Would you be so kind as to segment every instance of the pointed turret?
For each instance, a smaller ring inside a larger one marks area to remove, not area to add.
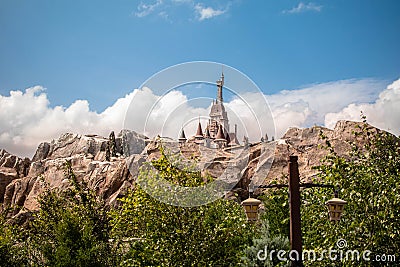
[[[199,121],[195,137],[198,141],[199,140],[204,139],[202,128],[200,121]]]
[[[210,148],[211,142],[211,138],[209,129],[209,125],[207,125],[206,130],[204,136],[204,146],[208,148]]]
[[[210,139],[211,137],[209,129],[209,127],[207,127],[206,130],[205,134],[205,138]]]
[[[219,148],[221,148],[226,147],[227,143],[226,139],[225,138],[223,130],[222,125],[219,125],[219,127],[215,140],[216,144],[217,143]]]
[[[179,143],[185,143],[187,139],[185,135],[184,129],[182,128],[180,136],[178,139]]]
[[[226,141],[223,131],[222,125],[219,125],[219,127],[215,140],[217,141],[222,140]]]

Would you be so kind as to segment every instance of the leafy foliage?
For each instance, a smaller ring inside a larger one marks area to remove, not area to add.
[[[113,213],[113,232],[117,240],[119,240],[121,249],[127,251],[122,264],[126,266],[236,266],[240,260],[240,257],[244,247],[251,242],[252,227],[246,222],[246,218],[241,206],[235,202],[221,199],[207,205],[195,207],[186,207],[174,206],[163,203],[151,197],[141,187],[137,187],[122,200],[122,207]],[[192,187],[201,185],[205,183],[200,172],[186,170],[174,167],[164,154],[152,164],[157,168],[161,176],[173,183]],[[148,178],[151,174],[144,168],[140,174]]]
[[[346,156],[339,156],[328,138],[322,134],[320,135],[325,141],[328,154],[320,166],[316,167],[320,172],[316,183],[330,184],[340,189],[339,197],[348,202],[340,222],[335,224],[329,221],[328,213],[324,203],[333,197],[332,189],[322,188],[309,188],[301,191],[302,203],[301,207],[302,225],[303,249],[308,250],[314,250],[318,253],[328,249],[343,250],[358,250],[360,254],[360,259],[355,261],[342,257],[342,261],[333,261],[326,256],[325,260],[313,262],[305,262],[311,266],[356,266],[375,265],[380,266],[383,262],[366,262],[361,258],[363,251],[368,250],[372,252],[369,258],[374,261],[376,255],[397,255],[400,248],[400,218],[398,214],[400,202],[400,149],[399,138],[389,133],[375,130],[364,121],[364,125],[353,131],[358,144],[352,144],[352,152]],[[272,227],[278,227],[273,232],[284,233],[287,229],[286,223],[280,223],[289,217],[282,215],[286,213],[287,194],[286,190],[278,190],[267,193],[265,204],[267,212],[270,208],[275,212],[267,215]],[[339,248],[336,243],[340,238],[347,241],[347,247]],[[359,144],[364,144],[361,148]]]
[[[25,250],[23,245],[23,233],[19,227],[8,222],[7,221],[7,213],[10,212],[10,209],[6,209],[0,213],[0,266],[21,266],[26,264],[27,262],[25,255]]]
[[[267,221],[261,219],[260,226],[257,230],[252,242],[251,246],[246,247],[244,251],[245,255],[242,259],[243,260],[242,265],[245,266],[249,266],[253,267],[258,266],[288,266],[290,263],[281,261],[277,257],[277,251],[281,250],[288,251],[290,246],[289,241],[287,236],[278,235],[272,236],[269,225]]]
[[[260,197],[264,204],[265,208],[265,212],[261,216],[262,220],[268,221],[269,230],[272,236],[289,236],[289,203],[288,199],[289,197],[287,188],[282,188],[278,189],[271,189],[265,192],[265,194]],[[280,184],[284,184],[284,182],[280,182]],[[287,177],[282,177],[286,178],[287,181]]]
[[[28,246],[31,265],[50,266],[111,266],[115,264],[113,254],[113,249],[108,242],[109,236],[109,222],[107,214],[102,204],[84,182],[78,182],[75,175],[72,170],[71,163],[67,161],[65,164],[65,177],[68,178],[71,184],[71,188],[64,192],[60,192],[48,189],[41,196],[39,200],[40,208],[39,212],[35,215],[29,230],[29,236],[26,245]]]
[[[308,192],[305,196],[309,202],[303,209],[307,219],[304,229],[306,233],[304,239],[305,246],[309,247],[317,245],[324,248],[332,246],[340,238],[346,239],[349,249],[363,251],[368,250],[372,251],[370,258],[374,259],[374,255],[394,255],[400,250],[400,241],[398,237],[400,233],[400,220],[398,213],[400,202],[400,186],[399,182],[400,172],[400,146],[399,139],[395,136],[386,132],[380,132],[374,133],[370,127],[364,122],[363,126],[354,131],[355,136],[363,140],[364,147],[360,148],[354,144],[350,159],[338,156],[331,145],[327,144],[331,152],[325,160],[325,164],[317,168],[321,171],[321,177],[325,182],[333,184],[340,189],[340,197],[348,202],[343,217],[336,226],[327,221],[327,215],[321,216],[322,203],[327,200],[327,194],[320,191]],[[354,266],[352,262],[343,262],[349,265]],[[312,229],[318,229],[318,233]]]

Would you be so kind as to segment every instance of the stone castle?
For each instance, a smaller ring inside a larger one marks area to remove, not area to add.
[[[188,139],[187,139],[183,128],[182,128],[179,139],[179,143],[183,144],[187,142],[193,142],[200,145],[203,145],[209,148],[222,148],[236,146],[240,145],[237,138],[237,125],[235,125],[234,132],[230,132],[230,126],[228,116],[223,103],[223,96],[224,76],[223,72],[220,79],[216,82],[217,86],[217,98],[213,100],[209,116],[209,120],[205,129],[205,131],[202,130],[202,126],[200,121],[199,121],[196,133],[195,135]],[[245,136],[244,141],[245,142],[248,140]]]

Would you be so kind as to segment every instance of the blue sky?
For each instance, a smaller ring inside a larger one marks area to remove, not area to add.
[[[121,119],[125,105],[132,99],[134,90],[153,74],[174,64],[199,60],[219,62],[233,67],[247,74],[269,98],[271,107],[278,119],[277,135],[281,135],[288,126],[306,127],[316,123],[332,127],[336,119],[357,119],[361,109],[367,112],[373,123],[388,130],[399,129],[400,113],[400,83],[395,81],[400,78],[400,2],[395,0],[354,0],[306,1],[282,0],[277,1],[247,0],[217,1],[195,0],[92,1],[14,0],[0,0],[0,146],[20,155],[31,155],[39,141],[54,138],[63,131],[96,131],[104,134],[117,124],[110,122],[112,118]],[[149,92],[141,92],[142,102],[153,97]],[[103,120],[96,129],[93,121]],[[382,107],[391,107],[377,116]]]
[[[391,80],[398,78],[400,67],[400,55],[398,47],[400,42],[400,1],[346,1],[342,0],[328,1],[182,1],[156,1],[56,1],[46,0],[25,1],[1,0],[0,5],[0,84],[0,94],[5,95],[11,90],[22,89],[40,84],[46,88],[51,104],[67,106],[77,99],[89,99],[91,108],[99,112],[103,110],[114,101],[138,86],[151,75],[164,68],[179,63],[195,60],[210,60],[228,64],[246,73],[268,94],[285,89],[294,89],[309,84],[353,78],[363,78],[368,77]],[[222,11],[222,14],[201,20],[196,5]],[[157,5],[145,15],[140,16],[141,5]]]

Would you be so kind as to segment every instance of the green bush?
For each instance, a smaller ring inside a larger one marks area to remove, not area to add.
[[[361,256],[359,260],[351,261],[351,255],[346,259],[345,254],[341,257],[338,253],[337,260],[333,261],[326,254],[323,260],[313,261],[305,261],[305,266],[370,266],[393,265],[399,262],[400,240],[400,218],[398,214],[400,203],[400,145],[399,138],[386,132],[375,130],[366,123],[361,127],[354,129],[354,134],[357,139],[358,144],[352,144],[353,150],[349,155],[339,156],[330,142],[322,133],[321,137],[326,141],[327,156],[323,160],[321,166],[316,167],[319,171],[319,176],[314,182],[328,184],[340,189],[339,197],[348,202],[340,222],[336,223],[330,222],[325,202],[333,197],[333,190],[326,188],[310,188],[301,190],[301,207],[303,250],[315,250],[318,256],[324,250],[336,250],[345,252],[349,250],[358,250]],[[266,193],[265,199],[266,217],[270,222],[271,232],[282,234],[286,233],[288,229],[287,225],[289,216],[287,206],[287,190],[271,190]],[[397,262],[372,262],[376,255],[395,255]],[[362,253],[367,250],[372,251],[369,256],[371,262],[362,261]],[[347,246],[343,248],[337,247],[338,239],[345,239]]]
[[[22,266],[27,264],[26,251],[24,245],[23,236],[23,232],[19,226],[13,225],[9,222],[7,222],[7,213],[11,211],[10,209],[4,209],[0,214],[0,266]]]
[[[245,255],[242,259],[242,265],[251,267],[262,266],[270,267],[275,266],[289,266],[289,262],[279,260],[277,256],[278,251],[282,250],[286,252],[290,250],[290,244],[287,236],[276,235],[276,236],[271,235],[270,227],[267,221],[261,219],[260,223],[260,227],[253,238],[251,246],[246,247],[244,251]]]
[[[223,199],[218,200],[207,205],[195,207],[183,207],[170,205],[160,202],[147,194],[143,189],[138,186],[122,200],[122,207],[113,213],[113,230],[114,238],[119,242],[121,251],[124,251],[124,259],[121,265],[126,266],[238,266],[244,247],[250,243],[253,230],[252,226],[247,223],[242,207],[236,202]],[[152,163],[163,177],[174,184],[183,184],[190,187],[202,185],[205,181],[199,172],[175,168],[163,153],[160,159]],[[152,180],[152,174],[145,167],[140,175]]]
[[[35,215],[28,229],[29,236],[25,243],[28,248],[30,264],[41,266],[114,266],[116,261],[113,248],[109,242],[109,219],[107,213],[104,209],[104,205],[98,200],[93,192],[87,188],[86,184],[82,182],[78,183],[72,170],[70,162],[65,162],[65,175],[71,183],[71,188],[66,191],[51,190],[47,189],[39,198],[40,209]]]

